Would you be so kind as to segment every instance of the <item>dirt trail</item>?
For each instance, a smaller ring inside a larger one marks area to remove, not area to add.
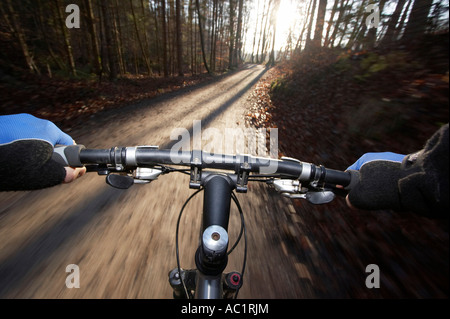
[[[175,230],[179,211],[187,197],[194,192],[188,188],[188,176],[181,174],[165,175],[149,185],[136,185],[127,190],[114,189],[105,183],[104,178],[92,172],[71,184],[33,192],[0,192],[0,298],[172,298],[172,291],[168,283],[168,272],[176,266],[175,247]],[[371,213],[350,211],[340,197],[328,205],[316,206],[303,202],[293,202],[281,197],[265,185],[252,183],[247,194],[238,194],[245,216],[249,247],[244,282],[239,298],[448,298],[448,233],[430,221],[409,216],[403,219],[386,212]],[[176,143],[169,138],[176,128],[185,129],[192,138],[194,120],[201,120],[202,135],[206,128],[214,128],[224,143],[225,128],[245,128],[245,117],[254,102],[254,85],[269,74],[262,66],[248,65],[243,69],[206,83],[118,109],[99,113],[69,132],[77,142],[92,148],[109,148],[114,146],[155,145],[165,148]],[[180,256],[182,268],[193,268],[201,217],[202,195],[190,202],[183,216],[180,229]],[[381,272],[381,289],[366,288],[366,265],[378,264]],[[77,264],[80,270],[80,288],[66,288],[67,275],[66,266]],[[230,244],[235,242],[240,228],[240,218],[233,204],[229,225]],[[230,257],[227,270],[241,270],[244,247],[242,243]],[[213,151],[224,152],[223,144]],[[201,140],[209,146],[212,142]]]
[[[0,193],[0,298],[171,298],[172,292],[167,280],[168,271],[176,266],[175,251],[175,232],[178,213],[184,201],[193,191],[189,189],[187,176],[180,174],[165,175],[149,185],[136,185],[128,190],[118,190],[106,185],[104,178],[91,173],[71,184],[33,192]],[[221,79],[194,89],[167,95],[118,110],[103,113],[85,122],[82,127],[69,132],[78,143],[93,148],[107,148],[118,145],[159,145],[164,148],[171,144],[170,135],[174,128],[186,128],[192,134],[193,120],[202,120],[202,128],[213,127],[224,134],[224,128],[244,128],[245,104],[253,86],[267,71],[261,66],[249,66],[244,69]],[[253,185],[245,195],[238,194],[246,216],[249,244],[245,284],[240,293],[241,298],[282,298],[315,297],[301,283],[309,278],[307,271],[288,253],[277,225],[284,224],[289,211],[294,212],[290,202],[274,194],[264,186]],[[200,195],[189,204],[181,225],[181,263],[184,268],[194,268],[193,255],[196,249],[202,199]],[[80,270],[80,288],[68,289],[65,284],[68,264],[77,264]],[[230,257],[228,269],[240,270],[242,266],[243,244]],[[237,210],[233,208],[230,221],[230,243],[237,237],[240,225]]]

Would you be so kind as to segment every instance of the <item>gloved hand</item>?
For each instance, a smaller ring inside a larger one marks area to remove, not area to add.
[[[348,170],[355,177],[349,188],[350,191],[346,199],[349,206],[368,210],[391,209],[398,211],[410,211],[431,218],[448,218],[449,204],[449,125],[447,124],[437,130],[421,150],[404,156],[399,154],[383,153],[364,155],[354,164],[350,166]]]
[[[68,183],[81,176],[86,172],[86,168],[77,168],[65,167],[52,159],[55,144],[70,145],[76,144],[70,136],[63,132],[53,123],[47,120],[40,119],[28,114],[16,114],[9,115],[0,116],[0,190],[6,191],[17,190],[30,190],[43,188],[56,185],[63,182]]]
[[[347,168],[351,174],[358,177],[350,187],[351,191],[346,198],[347,205],[352,208],[356,207],[366,209],[395,208],[399,208],[398,198],[397,181],[399,178],[400,166],[406,155],[389,152],[377,152],[373,153],[367,153],[360,157],[357,161]],[[360,171],[358,173],[353,171]]]
[[[57,144],[66,145],[73,145],[74,143],[73,139],[68,135],[60,130],[55,124],[47,120],[40,119],[28,114],[23,113],[21,114],[17,114],[0,116],[0,144],[6,144],[17,140],[34,139],[43,140],[48,142],[53,146]]]
[[[379,160],[394,162],[398,162],[401,163],[406,155],[389,152],[377,152],[373,153],[367,153],[362,156],[353,164],[346,169],[349,170],[360,170],[361,167],[365,164],[372,161]]]

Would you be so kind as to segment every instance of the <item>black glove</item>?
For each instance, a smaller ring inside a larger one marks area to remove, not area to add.
[[[361,166],[359,174],[359,181],[354,185],[349,193],[348,197],[351,204],[358,208],[371,210],[384,209],[391,209],[399,211],[410,211],[430,217],[443,217],[448,218],[449,202],[449,152],[448,123],[434,134],[426,144],[423,150],[405,157],[402,163],[381,160],[371,161]]]
[[[33,140],[20,140],[0,146],[0,191],[32,190],[44,188],[57,185],[63,182],[66,175],[66,171],[63,165],[57,162],[52,159],[53,151],[52,145],[45,141],[41,140]]]

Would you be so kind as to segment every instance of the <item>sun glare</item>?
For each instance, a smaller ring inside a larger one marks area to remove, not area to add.
[[[280,3],[277,16],[277,28],[275,46],[276,51],[282,51],[286,50],[287,40],[291,31],[293,35],[292,42],[297,38],[299,33],[298,30],[301,23],[302,16],[298,0],[280,0]],[[250,40],[246,41],[246,51],[251,53],[253,49],[253,37],[255,36],[259,39],[260,34],[262,11],[269,1],[267,0],[254,0],[252,3],[252,9],[250,13],[250,20],[248,34]],[[255,34],[255,28],[257,28],[257,32]],[[295,42],[291,45],[295,46]]]
[[[296,33],[296,29],[299,25],[300,16],[299,11],[297,7],[296,1],[290,0],[281,0],[277,18],[276,49],[284,49],[286,46],[288,37],[290,32]]]

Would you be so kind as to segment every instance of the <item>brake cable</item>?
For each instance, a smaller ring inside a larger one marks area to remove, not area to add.
[[[244,234],[244,256],[242,269],[241,274],[241,279],[242,281],[245,270],[247,257],[247,236],[246,232],[244,215],[239,201],[237,197],[233,191],[231,197],[236,205],[238,209],[241,219],[241,229],[238,237],[232,247],[227,253],[228,256],[236,247],[239,243]],[[188,290],[184,281],[182,277],[179,254],[179,245],[178,241],[179,229],[181,218],[185,208],[192,198],[196,196],[200,192],[205,189],[202,187],[188,197],[181,209],[178,218],[176,228],[176,252],[177,268],[181,284],[188,299],[192,299],[192,295]],[[234,299],[236,299],[240,288],[235,291]]]
[[[186,200],[181,209],[178,218],[176,228],[176,254],[177,266],[179,277],[187,298],[192,299],[191,293],[189,292],[188,291],[183,279],[182,276],[179,258],[179,246],[178,242],[179,226],[182,215],[185,208],[191,199],[196,196],[199,192],[203,191],[202,187],[195,192]]]

